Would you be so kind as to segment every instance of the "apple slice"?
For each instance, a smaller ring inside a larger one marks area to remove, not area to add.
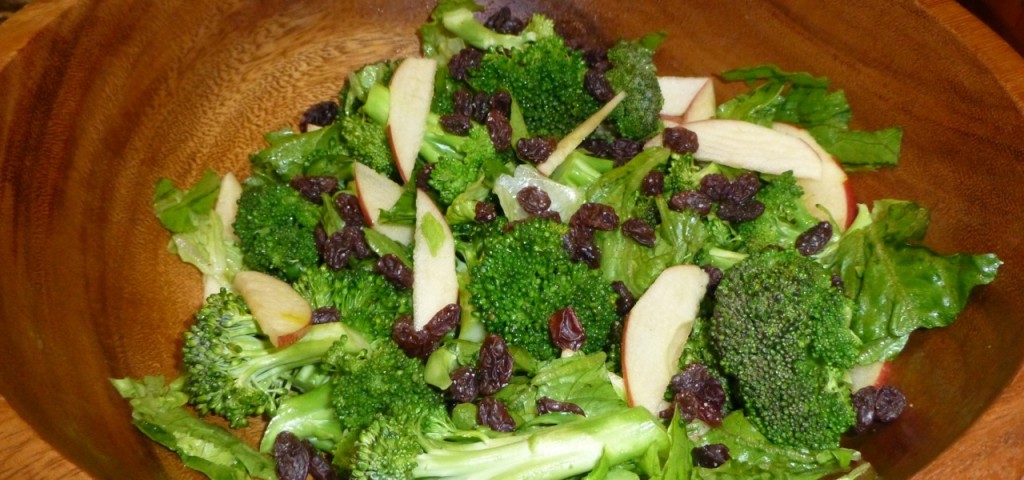
[[[257,271],[240,271],[234,278],[233,285],[248,306],[254,318],[275,347],[284,347],[298,341],[311,327],[312,309],[308,302],[287,283],[275,277]]]
[[[822,162],[816,152],[804,141],[766,127],[744,121],[724,119],[710,119],[685,123],[684,127],[696,133],[699,146],[694,154],[695,158],[736,168],[740,168],[770,174],[780,174],[791,170],[796,178],[817,178],[821,176]]]
[[[664,99],[664,103],[660,113],[664,117],[675,117],[680,123],[710,119],[715,116],[717,106],[715,98],[714,85],[711,77],[680,77],[666,76],[657,78]]]
[[[856,212],[856,208],[847,176],[837,159],[826,151],[820,145],[806,129],[786,123],[774,123],[772,128],[777,131],[804,141],[816,152],[822,162],[822,170],[819,178],[798,178],[797,182],[804,190],[804,203],[810,213],[822,220],[834,220],[839,227],[844,230],[848,227]]]
[[[891,364],[883,360],[878,361],[867,365],[861,365],[855,366],[850,370],[851,380],[851,391],[855,393],[862,388],[869,386],[879,387],[883,385]]]
[[[637,301],[627,317],[623,333],[622,354],[622,368],[628,403],[632,406],[643,406],[656,415],[668,405],[664,400],[664,395],[673,375],[679,372],[678,362],[698,313],[701,300],[705,294],[709,279],[707,273],[695,265],[676,265],[665,269]]]
[[[443,214],[425,192],[418,190],[416,200],[416,223],[413,252],[413,325],[416,331],[422,330],[435,314],[448,305],[458,301],[458,284],[456,273],[454,238]]]
[[[388,117],[388,133],[397,168],[404,182],[408,182],[411,177],[425,132],[426,124],[432,101],[437,63],[434,59],[418,58],[407,58],[396,68],[390,83],[390,113]]]
[[[357,161],[353,168],[353,174],[357,197],[368,225],[389,238],[404,245],[411,245],[413,236],[413,227],[407,225],[385,224],[379,223],[379,218],[382,210],[390,210],[397,202],[404,192],[403,187],[375,170]]]
[[[577,149],[580,145],[612,112],[625,97],[625,92],[620,92],[596,112],[589,117],[559,141],[555,149],[548,158],[537,166],[537,170],[546,176],[550,176],[566,159],[570,153]]]
[[[233,173],[229,172],[222,177],[219,191],[214,210],[220,217],[223,226],[225,238],[235,241],[238,240],[233,230],[233,226],[237,213],[237,203],[242,193],[242,186]]]

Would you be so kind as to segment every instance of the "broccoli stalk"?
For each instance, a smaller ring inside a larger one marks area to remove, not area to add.
[[[598,181],[601,176],[614,168],[614,161],[589,155],[582,150],[577,149],[570,153],[562,164],[551,174],[550,178],[558,182],[571,187],[582,189],[586,189]]]
[[[266,427],[259,448],[263,452],[271,453],[278,434],[286,431],[311,442],[313,446],[322,451],[332,451],[339,445],[353,440],[345,432],[331,403],[332,386],[326,383],[304,393],[287,398],[282,402]]]
[[[304,373],[301,382],[305,388],[311,388],[328,380],[326,376],[309,375],[302,367],[318,364],[326,352],[343,336],[349,339],[342,343],[345,349],[365,349],[366,341],[347,326],[338,322],[315,325],[298,341],[286,347],[274,348],[262,333],[241,297],[230,292],[222,291],[207,298],[203,306],[195,315],[195,322],[184,335],[183,364],[187,377],[183,390],[200,413],[214,413],[225,417],[233,428],[248,424],[247,417],[276,411],[280,401],[293,394],[298,373]]]

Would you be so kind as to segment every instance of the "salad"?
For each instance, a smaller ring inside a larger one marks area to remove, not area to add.
[[[309,107],[293,129],[266,133],[267,145],[250,156],[251,170],[243,180],[211,171],[185,189],[164,178],[157,183],[152,208],[172,236],[167,249],[202,272],[205,298],[182,338],[181,376],[112,379],[140,431],[177,454],[185,465],[214,479],[394,478],[517,479],[859,478],[870,473],[870,460],[841,445],[842,439],[894,423],[911,400],[884,379],[885,364],[900,353],[913,330],[949,326],[965,306],[973,288],[993,281],[1001,262],[994,254],[939,254],[922,245],[930,212],[909,200],[884,200],[857,206],[848,187],[847,173],[897,166],[902,130],[853,131],[847,98],[821,77],[765,65],[723,72],[721,81],[746,83],[748,91],[719,103],[711,77],[660,76],[652,58],[666,36],[661,32],[600,46],[562,36],[551,17],[516,18],[506,7],[484,17],[473,0],[442,0],[420,30],[422,57],[382,60],[350,72],[336,98]],[[248,443],[243,432],[260,429],[259,443]]]

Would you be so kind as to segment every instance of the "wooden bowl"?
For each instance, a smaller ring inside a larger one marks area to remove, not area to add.
[[[132,429],[127,405],[106,381],[112,376],[175,375],[182,328],[199,304],[199,275],[164,251],[168,236],[154,217],[149,202],[158,176],[193,182],[207,166],[244,173],[248,154],[261,145],[261,132],[292,124],[307,104],[334,96],[348,71],[366,62],[417,53],[416,29],[432,7],[417,1],[197,0],[186,2],[45,0],[34,2],[0,28],[0,313],[6,343],[0,349],[0,393],[41,436],[87,472],[102,478],[186,477],[175,459]],[[549,1],[539,8],[574,20],[576,28],[610,39],[664,29],[671,33],[657,58],[662,73],[696,75],[765,62],[828,76],[848,93],[858,128],[905,127],[904,153],[899,169],[852,176],[859,202],[886,197],[914,199],[933,210],[933,227],[926,243],[940,251],[997,252],[1006,262],[995,283],[979,289],[959,321],[949,329],[916,333],[895,366],[893,378],[913,404],[904,418],[874,434],[850,441],[888,478],[1021,478],[1024,467],[1024,378],[1019,374],[1024,353],[1024,307],[1021,236],[1024,226],[1024,60],[951,0],[827,2],[809,0],[636,2],[582,1],[572,5]]]

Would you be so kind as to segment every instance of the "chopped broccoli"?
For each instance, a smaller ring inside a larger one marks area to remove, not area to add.
[[[360,113],[352,114],[338,120],[340,130],[342,155],[347,158],[346,163],[350,169],[353,162],[358,161],[372,168],[385,176],[393,176],[397,172],[385,124],[378,123],[368,116]],[[330,169],[325,172],[319,172],[308,168],[306,174],[313,175],[324,173],[330,174],[338,171]],[[337,175],[346,179],[348,175]]]
[[[183,351],[183,366],[187,376],[183,390],[200,413],[214,413],[225,417],[233,427],[247,425],[247,417],[275,411],[281,399],[292,394],[296,375],[306,366],[318,364],[325,353],[340,337],[349,337],[349,341],[343,342],[345,349],[360,349],[366,342],[347,326],[336,322],[313,326],[299,341],[286,347],[274,347],[260,329],[242,298],[236,294],[224,291],[208,296],[202,308],[195,314],[195,321],[184,334]],[[327,381],[325,376],[313,380],[307,379],[306,386]]]
[[[301,275],[293,285],[296,291],[310,302],[312,308],[331,307],[337,308],[341,321],[370,339],[389,338],[394,321],[402,315],[412,314],[411,291],[398,288],[374,270],[375,261],[366,259],[348,268],[335,271],[325,266],[308,270]]]
[[[791,172],[787,172],[779,176],[769,179],[753,198],[765,205],[764,213],[754,220],[739,222],[734,225],[738,235],[743,239],[743,252],[752,253],[768,247],[794,248],[797,237],[821,221],[808,211],[802,200],[803,190],[797,183]],[[839,236],[834,235],[833,241]]]
[[[478,262],[469,266],[472,279],[467,287],[473,307],[472,315],[490,332],[502,335],[509,344],[524,348],[540,360],[554,358],[560,352],[550,340],[548,323],[551,313],[572,305],[586,332],[587,340],[583,350],[589,353],[605,350],[612,327],[619,318],[615,306],[617,295],[597,270],[590,270],[586,265],[572,261],[563,246],[563,237],[568,231],[567,225],[543,219],[533,219],[516,223],[506,234],[500,229],[493,229],[494,234],[479,239]]]
[[[432,116],[428,121],[428,131],[421,149],[428,161],[434,162],[434,166],[430,173],[429,185],[439,192],[441,201],[445,204],[450,204],[472,184],[480,180],[487,170],[486,166],[495,164],[502,165],[510,159],[510,155],[497,152],[485,126],[474,123],[466,137],[445,133],[436,122],[436,117]]]
[[[838,445],[840,435],[854,424],[855,416],[850,397],[851,393],[845,373],[854,363],[861,342],[848,327],[852,313],[849,300],[832,284],[830,272],[822,265],[791,250],[769,249],[750,256],[727,271],[716,291],[717,301],[709,325],[711,342],[718,356],[721,370],[735,385],[733,392],[751,420],[770,441],[783,446],[817,449],[833,448]]]
[[[319,264],[320,256],[316,246],[314,231],[321,218],[321,207],[304,199],[299,192],[287,185],[273,185],[247,185],[238,203],[238,210],[234,226],[234,230],[239,239],[239,246],[242,252],[244,264],[247,268],[270,274],[289,281],[296,279],[302,272]]]
[[[625,91],[627,96],[611,115],[609,119],[616,127],[621,136],[633,139],[642,140],[652,136],[661,128],[660,112],[664,103],[664,99],[657,78],[655,66],[653,62],[654,51],[642,42],[618,41],[608,52],[608,58],[613,67],[606,74],[608,81],[617,92]]]

